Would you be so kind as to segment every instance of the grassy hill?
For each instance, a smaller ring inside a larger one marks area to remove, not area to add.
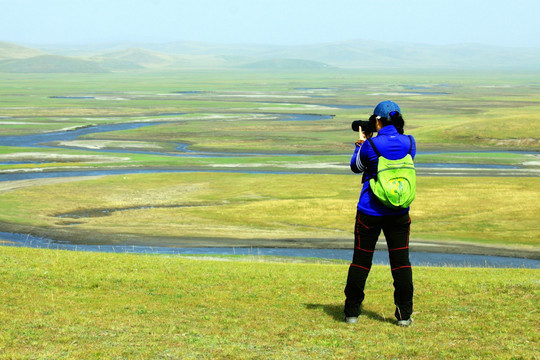
[[[170,56],[156,52],[138,48],[129,48],[129,49],[103,54],[100,58],[108,60],[115,60],[124,62],[127,64],[137,64],[138,66],[149,67],[162,67],[168,65],[175,60]]]
[[[95,58],[92,60],[104,69],[112,71],[128,71],[145,69],[145,66],[144,66],[132,61],[119,59]]]
[[[540,69],[540,48],[523,48],[519,49],[480,45],[476,44],[434,45],[392,42],[379,42],[360,40],[350,40],[352,41],[290,46],[251,44],[218,44],[190,42],[176,42],[164,44],[147,44],[146,48],[168,54],[217,55],[241,56],[252,58],[253,62],[257,61],[277,59],[300,59],[320,62],[337,67],[364,69],[368,68],[379,69],[445,69],[449,70],[462,69]]]
[[[6,42],[0,42],[0,60],[13,59],[22,59],[29,58],[37,56],[44,55],[45,53],[41,51],[35,49],[29,48]]]
[[[0,63],[0,72],[25,73],[104,73],[108,71],[96,63],[91,61],[61,56],[51,55],[42,55],[29,58],[12,60],[5,60]]]
[[[271,59],[269,60],[263,60],[255,62],[250,63],[242,66],[241,67],[245,69],[270,71],[273,70],[298,71],[325,70],[330,70],[335,68],[327,64],[320,62],[307,60],[297,59]]]
[[[538,297],[540,278],[538,270],[515,269],[445,268],[415,267],[415,323],[408,329],[395,326],[392,280],[388,266],[374,266],[368,279],[363,312],[357,325],[343,323],[343,291],[348,269],[346,261],[333,264],[268,262],[264,257],[195,259],[178,256],[163,256],[72,252],[0,247],[0,322],[2,329],[0,340],[0,357],[7,359],[170,359],[426,359],[535,359],[540,337],[535,329],[540,320],[538,312]]]
[[[99,44],[60,47],[44,46],[43,50],[51,54],[90,60],[108,69],[123,70],[131,70],[145,68],[182,69],[213,69],[230,68],[272,70],[307,68],[314,70],[327,69],[331,67],[356,69],[445,70],[540,70],[540,48],[508,48],[470,44],[461,44],[440,46],[408,43],[386,43],[358,40],[342,42],[288,46],[253,44],[216,44],[200,42],[177,42],[162,44]],[[13,59],[22,59],[44,55],[42,51],[0,42],[0,60]],[[26,65],[15,65],[15,70],[8,68],[0,71],[18,71],[16,67],[22,67]]]

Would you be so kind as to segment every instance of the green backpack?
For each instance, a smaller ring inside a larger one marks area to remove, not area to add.
[[[411,137],[409,136],[411,144],[408,154],[404,158],[396,160],[390,160],[382,156],[370,138],[368,140],[378,157],[377,179],[370,179],[370,186],[375,196],[386,206],[395,209],[406,208],[411,204],[415,197],[416,189],[416,174],[413,160],[411,155],[413,143]]]

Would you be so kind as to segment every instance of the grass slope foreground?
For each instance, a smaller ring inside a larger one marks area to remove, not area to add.
[[[0,247],[0,358],[5,359],[487,359],[538,359],[539,337],[537,326],[540,320],[538,309],[540,274],[537,270],[518,269],[436,268],[415,267],[415,324],[406,330],[395,325],[393,315],[391,275],[387,267],[374,266],[368,282],[363,312],[357,325],[342,322],[343,288],[348,268],[348,263],[329,264],[264,262],[259,256],[245,261],[227,261],[235,258],[195,259],[173,256],[85,253]]]

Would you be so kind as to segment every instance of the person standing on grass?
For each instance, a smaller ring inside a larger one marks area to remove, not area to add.
[[[395,314],[398,326],[408,326],[412,323],[413,301],[413,289],[412,270],[409,258],[409,238],[410,224],[409,207],[396,209],[385,206],[375,195],[371,189],[369,180],[377,178],[379,155],[391,160],[404,158],[409,152],[413,159],[417,151],[414,137],[403,135],[404,122],[399,106],[391,101],[383,101],[376,106],[369,122],[373,122],[378,135],[372,138],[372,133],[365,133],[360,127],[359,137],[350,165],[352,171],[356,173],[363,173],[363,185],[358,203],[355,227],[355,238],[353,258],[349,268],[345,292],[346,299],[344,309],[346,323],[357,323],[361,310],[361,305],[365,296],[364,291],[365,283],[370,271],[376,243],[382,230],[385,236],[388,247],[391,270],[394,281],[394,302],[396,307]]]

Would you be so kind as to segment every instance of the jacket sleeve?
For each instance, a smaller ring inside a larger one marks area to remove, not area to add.
[[[416,142],[413,136],[411,135],[409,135],[412,140],[413,146],[412,145],[411,157],[414,159],[416,155]]]
[[[361,146],[355,145],[355,150],[350,162],[350,166],[351,170],[355,173],[360,173],[364,172],[365,168],[366,167],[362,164],[360,156],[360,152]]]

